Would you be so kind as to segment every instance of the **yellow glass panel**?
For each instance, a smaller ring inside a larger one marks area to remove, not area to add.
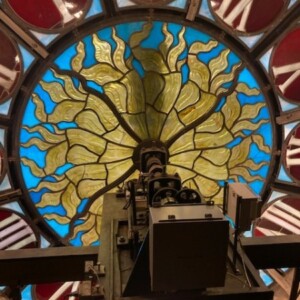
[[[201,154],[202,157],[212,162],[217,165],[223,165],[228,161],[231,154],[231,151],[227,148],[216,148],[218,149],[213,149],[203,150]]]
[[[32,172],[34,176],[39,177],[44,177],[46,175],[43,168],[40,168],[35,162],[31,160],[26,158],[22,158],[21,161],[23,165],[29,167],[31,172]]]
[[[105,128],[103,126],[100,121],[99,116],[92,110],[85,110],[78,114],[78,115],[75,120],[77,124],[80,128],[85,129],[91,132],[93,132],[99,135],[101,135],[106,132]]]
[[[196,159],[198,158],[201,152],[202,151],[186,151],[186,152],[174,155],[171,157],[169,159],[170,164],[181,166],[185,168],[192,169],[193,169]]]
[[[228,179],[228,171],[226,165],[221,166],[217,166],[213,164],[209,161],[201,157],[196,160],[196,161],[194,169],[196,171],[201,175],[215,180],[224,180]]]
[[[195,149],[194,140],[194,130],[191,130],[186,133],[182,135],[170,146],[169,151],[170,155],[174,155],[174,154],[191,150],[193,150]]]
[[[225,128],[224,127],[221,131],[214,133],[197,133],[195,136],[195,143],[197,148],[199,149],[212,148],[225,146],[225,145],[233,140],[233,137],[231,133]]]
[[[190,81],[188,81],[182,88],[179,96],[175,106],[176,110],[179,112],[188,107],[192,105],[194,105],[199,101],[200,97],[200,92],[199,88],[194,82]]]
[[[83,76],[88,80],[90,80],[94,81],[101,86],[106,84],[107,83],[119,80],[123,77],[123,73],[117,70],[113,67],[110,65],[104,63],[100,63],[96,65],[86,69],[81,69],[83,70],[79,73]]]
[[[228,64],[227,58],[230,52],[230,50],[228,49],[226,49],[222,51],[220,55],[210,61],[208,65],[210,70],[211,75],[211,79],[215,78],[216,76],[227,68]]]
[[[166,118],[166,114],[164,114],[160,112],[157,111],[150,106],[147,106],[146,116],[147,120],[147,124],[149,129],[149,134],[152,139],[159,139],[163,127],[165,123]]]
[[[88,95],[88,93],[81,88],[81,86],[80,84],[78,88],[76,87],[75,87],[72,79],[69,75],[61,74],[56,73],[55,70],[52,70],[55,75],[55,77],[60,79],[64,81],[64,87],[69,98],[74,101],[74,100],[81,101],[85,101]],[[50,91],[51,96],[52,98],[52,88]],[[53,84],[55,83],[51,83],[49,84]]]
[[[90,164],[78,166],[76,166],[70,169],[66,172],[66,175],[70,181],[74,183],[76,185],[83,179],[105,179],[107,174],[106,175],[106,170],[104,165],[100,164],[96,163],[98,164]]]
[[[49,205],[54,206],[56,206],[60,204],[60,198],[63,192],[64,191],[58,191],[60,192],[45,193],[41,198],[40,202],[37,203],[36,206],[42,208],[43,208]]]
[[[168,74],[169,70],[161,54],[161,53],[158,52],[154,50],[148,49],[138,48],[134,48],[133,51],[134,57],[138,59],[141,63],[145,71],[151,71],[156,72],[162,74]]]
[[[209,178],[198,175],[195,179],[196,183],[197,183],[197,187],[199,190],[202,196],[206,198],[210,198],[220,191],[220,186],[213,180],[209,179]]]
[[[78,72],[82,69],[83,63],[83,61],[85,57],[85,47],[83,42],[81,40],[76,47],[77,53],[77,55],[73,58],[71,62],[72,68],[74,71]]]
[[[99,63],[106,63],[112,66],[113,66],[113,63],[111,55],[112,51],[111,47],[109,43],[105,41],[100,39],[96,34],[93,34],[92,36],[95,49],[95,57]]]
[[[226,102],[222,108],[222,112],[224,113],[226,126],[231,129],[233,125],[236,121],[240,115],[241,109],[239,102],[237,98],[237,93],[235,92],[234,91],[231,95],[226,98]]]
[[[61,198],[62,204],[65,209],[67,213],[67,216],[71,218],[77,214],[77,208],[81,201],[77,193],[77,189],[76,188],[73,184],[69,184],[67,188],[63,193]]]
[[[206,120],[196,127],[196,131],[200,133],[203,132],[208,132],[212,133],[220,131],[224,125],[224,118],[222,114],[220,113],[214,113]]]
[[[80,182],[78,186],[78,193],[81,199],[87,198],[90,197],[100,190],[106,186],[106,182],[103,180],[92,180],[87,179],[80,181]]]
[[[101,163],[112,162],[121,160],[129,158],[131,158],[133,154],[133,149],[124,147],[123,146],[110,143],[108,143],[104,154],[101,156],[100,161]]]
[[[95,163],[98,161],[99,157],[99,156],[89,151],[85,148],[81,146],[76,145],[69,150],[67,157],[68,161],[76,165],[83,164]]]
[[[205,92],[208,92],[209,90],[210,72],[206,64],[205,64],[197,59],[199,58],[195,55],[189,55],[188,58],[188,64],[190,69],[190,73],[189,77],[191,81],[198,85],[199,88]]]
[[[116,47],[114,52],[113,53],[113,61],[116,67],[124,74],[128,72],[128,69],[125,63],[124,56],[125,58],[125,42],[116,35],[116,31],[115,28],[112,28],[112,37],[113,39],[116,43]]]
[[[242,111],[242,113],[239,119],[239,120],[248,119],[252,119],[257,117],[260,111],[264,106],[265,108],[265,103],[258,103],[254,105],[247,105],[243,106]]]
[[[46,165],[44,169],[46,173],[46,174],[50,174],[54,172],[58,167],[64,165],[66,161],[66,156],[68,148],[68,146],[67,142],[63,142],[50,149],[47,153],[46,158]]]
[[[183,124],[179,121],[178,116],[175,110],[172,110],[170,114],[169,114],[165,123],[163,129],[161,136],[161,141],[165,142],[170,139],[176,134],[183,130],[184,128]]]
[[[36,188],[29,189],[31,190],[29,191],[37,192],[45,188],[52,192],[56,192],[61,191],[66,188],[66,187],[69,183],[68,179],[67,178],[63,178],[62,180],[57,182],[41,181]]]
[[[139,114],[132,115],[126,114],[122,115],[122,116],[127,123],[132,129],[140,138],[141,140],[148,139],[149,137],[148,129],[147,126],[145,118],[145,113],[141,113]]]
[[[147,72],[144,78],[143,79],[143,83],[144,85],[146,102],[149,104],[153,105],[159,94],[163,91],[165,83],[163,77],[159,74],[155,72]]]
[[[155,102],[155,108],[159,111],[165,113],[169,113],[173,107],[175,103],[180,92],[182,79],[180,73],[173,73],[171,74],[165,75],[164,78],[165,84],[164,89]]]
[[[103,137],[108,140],[119,144],[124,145],[131,147],[135,147],[137,146],[137,142],[123,129],[124,128],[119,125],[116,129],[110,132],[106,133]]]
[[[106,146],[106,141],[97,135],[94,134],[80,129],[69,129],[67,132],[67,136],[71,147],[75,145],[82,145],[82,146],[87,148],[88,150],[97,154],[100,155],[103,153]]]
[[[179,58],[180,55],[182,54],[186,47],[186,42],[184,38],[185,28],[186,27],[182,27],[182,28],[178,35],[178,44],[169,51],[167,59],[168,61],[168,65],[172,73],[173,72],[180,70],[177,67],[177,62]]]
[[[133,166],[133,164],[132,159],[129,159],[122,162],[113,163],[107,164],[108,174],[108,185],[116,180]]]
[[[124,78],[121,80],[122,84],[126,87],[127,93],[127,112],[133,114],[143,112],[145,111],[145,99],[142,81],[139,75],[136,71],[133,70],[126,74]]]
[[[217,98],[215,95],[207,93],[202,92],[201,95],[200,101],[199,101],[195,104],[188,107],[180,112],[179,115],[180,120],[186,125],[188,125],[200,118],[210,111],[216,103],[217,102]]]
[[[94,111],[97,115],[102,124],[105,128],[105,129],[109,131],[114,129],[115,128],[119,125],[119,123],[117,119],[113,113],[109,108],[102,100],[97,97],[93,95],[90,95],[87,101],[86,108],[86,109],[90,109]]]
[[[251,138],[247,138],[244,140],[239,144],[233,148],[231,152],[232,152],[229,164],[230,169],[231,168],[238,165],[242,163],[247,159],[249,154],[250,148],[251,142],[252,144]]]
[[[53,112],[48,116],[48,122],[54,123],[58,123],[63,121],[68,122],[74,121],[74,120],[76,116],[85,106],[85,102],[64,101],[64,102],[59,103],[55,108]]]
[[[109,83],[107,84],[103,87],[105,92],[105,93],[113,103],[117,110],[121,113],[126,112],[127,110],[127,89],[125,85],[121,83],[117,82],[112,82],[114,83]]]

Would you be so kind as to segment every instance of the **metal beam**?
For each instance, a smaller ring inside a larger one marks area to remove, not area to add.
[[[18,286],[22,285],[44,283],[83,280],[85,272],[85,262],[90,261],[96,264],[98,257],[99,247],[93,247],[62,247],[39,249],[30,249],[3,251],[0,252],[0,285]]]
[[[267,269],[289,267],[296,268],[300,268],[300,235],[286,235],[284,236],[253,237],[251,238],[241,238],[242,247],[249,258],[253,264],[257,269]]]
[[[186,17],[186,19],[190,21],[194,21],[199,12],[200,6],[202,1],[198,0],[190,0],[190,1],[187,14]]]
[[[281,116],[276,117],[276,123],[280,125],[281,125],[293,122],[300,120],[300,109],[289,112],[287,112],[280,115]]]

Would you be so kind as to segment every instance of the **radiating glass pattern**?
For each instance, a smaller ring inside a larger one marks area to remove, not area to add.
[[[268,103],[259,85],[244,61],[227,46],[205,32],[178,24],[154,21],[121,24],[99,30],[67,48],[54,60],[54,65],[45,71],[35,86],[26,106],[20,132],[20,155],[23,178],[33,204],[49,225],[64,240],[75,245],[89,245],[97,242],[100,235],[102,195],[122,182],[136,170],[132,157],[136,148],[145,140],[156,140],[162,142],[169,151],[168,173],[178,172],[186,186],[198,189],[204,199],[222,203],[224,181],[236,181],[247,182],[256,193],[261,193],[264,187],[264,181],[269,172],[272,147],[272,130]]]

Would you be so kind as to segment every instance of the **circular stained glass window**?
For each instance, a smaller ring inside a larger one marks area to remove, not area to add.
[[[260,194],[264,191],[271,168],[273,142],[277,139],[273,134],[271,105],[259,82],[259,73],[250,67],[251,63],[238,51],[215,37],[204,28],[154,20],[150,21],[128,22],[105,27],[87,34],[63,49],[41,71],[24,108],[18,134],[20,143],[20,167],[23,181],[28,191],[28,199],[34,209],[57,236],[68,245],[89,245],[97,243],[100,232],[103,195],[137,173],[133,158],[136,149],[146,141],[156,141],[164,145],[169,154],[168,173],[179,173],[184,186],[199,190],[202,198],[222,204],[224,181],[239,181],[248,183],[254,192]]]

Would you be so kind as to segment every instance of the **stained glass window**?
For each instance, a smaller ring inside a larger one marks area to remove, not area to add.
[[[240,56],[224,44],[202,31],[175,23],[151,22],[127,23],[102,29],[86,36],[77,43],[73,44],[56,57],[52,68],[47,68],[35,86],[24,111],[20,135],[20,153],[22,174],[31,200],[50,226],[63,238],[79,243],[77,235],[82,235],[80,244],[89,244],[97,242],[101,211],[101,201],[97,196],[103,195],[109,186],[113,188],[119,183],[121,175],[134,172],[133,152],[145,140],[157,140],[165,144],[169,151],[169,170],[181,174],[184,184],[198,189],[204,198],[222,203],[224,181],[232,180],[248,182],[256,193],[261,193],[264,187],[264,180],[270,170],[269,162],[271,158],[273,134],[268,100],[251,71]],[[91,221],[96,225],[94,234],[89,228]]]
[[[46,0],[42,6],[38,0],[17,1],[3,0],[0,4],[0,32],[3,50],[0,56],[0,217],[2,211],[17,216],[31,228],[37,247],[60,245],[95,245],[99,243],[103,195],[114,190],[130,178],[135,178],[138,172],[134,157],[145,141],[154,140],[164,145],[168,153],[168,173],[179,173],[184,185],[199,190],[203,199],[222,204],[224,182],[238,181],[247,183],[261,198],[264,204],[261,217],[254,226],[253,235],[288,234],[299,230],[299,184],[300,180],[299,103],[299,28],[300,0],[253,0],[249,1],[223,0],[188,1],[184,0],[113,0]],[[44,292],[35,287],[23,290],[30,295]],[[56,288],[72,290],[78,283],[70,283]],[[280,227],[273,227],[278,217],[283,221]]]

